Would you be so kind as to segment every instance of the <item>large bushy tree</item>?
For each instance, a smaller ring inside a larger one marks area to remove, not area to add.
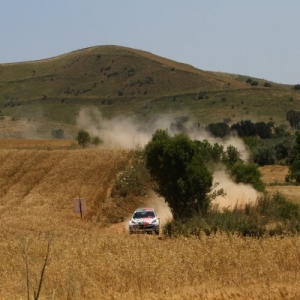
[[[191,217],[195,214],[202,215],[206,214],[210,206],[210,198],[208,195],[211,190],[213,179],[212,174],[208,169],[200,153],[205,150],[199,148],[200,142],[192,141],[189,137],[184,134],[178,134],[174,136],[170,136],[168,132],[164,130],[157,130],[150,141],[145,148],[146,166],[152,177],[158,184],[157,192],[160,196],[164,197],[170,208],[173,214],[174,219],[185,219]]]

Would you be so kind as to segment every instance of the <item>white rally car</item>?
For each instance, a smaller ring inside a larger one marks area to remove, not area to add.
[[[132,217],[129,222],[129,232],[130,234],[139,232],[146,233],[150,233],[154,232],[157,234],[159,234],[160,221],[155,212],[153,208],[139,208],[133,213]]]

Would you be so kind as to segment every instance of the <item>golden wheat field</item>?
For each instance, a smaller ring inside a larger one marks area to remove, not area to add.
[[[110,193],[118,173],[129,165],[132,154],[129,150],[109,149],[69,150],[68,146],[56,145],[39,146],[35,148],[19,141],[17,146],[7,146],[3,140],[0,144],[0,279],[0,299],[33,299],[34,292],[37,292],[49,244],[49,254],[38,299],[296,299],[300,299],[300,251],[300,238],[295,236],[258,239],[238,237],[234,235],[220,234],[188,239],[184,238],[170,239],[149,235],[129,235],[123,222],[110,227],[107,217],[111,213],[123,211],[127,215],[137,203],[110,197]],[[74,211],[72,199],[78,196],[86,197],[88,210],[82,219]],[[266,182],[273,182],[270,176],[276,172],[281,173],[274,165],[274,169],[261,169]]]

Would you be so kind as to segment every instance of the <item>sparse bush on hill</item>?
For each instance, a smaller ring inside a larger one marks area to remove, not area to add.
[[[199,92],[196,96],[196,100],[207,99],[209,99],[209,96],[204,92]]]
[[[258,81],[251,79],[253,78],[248,78],[246,81],[246,83],[250,84],[252,86],[257,86],[258,85]]]
[[[62,129],[54,129],[56,130],[52,130],[51,133],[53,138],[58,139],[63,139],[64,137],[64,130]]]
[[[92,136],[91,141],[92,144],[97,146],[103,142],[99,137],[93,137]]]
[[[294,85],[293,89],[296,90],[300,90],[300,84],[295,84],[297,85]]]
[[[97,146],[102,143],[103,143],[102,139],[97,136],[90,136],[90,134],[86,131],[81,129],[81,130],[78,131],[76,139],[78,143],[82,148],[86,148],[87,146],[91,144]]]
[[[88,132],[84,130],[83,131],[82,129],[78,131],[76,139],[77,140],[79,145],[83,147],[81,148],[85,148],[88,144],[90,142],[91,138]]]

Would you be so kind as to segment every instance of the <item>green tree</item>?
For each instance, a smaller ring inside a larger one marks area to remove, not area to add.
[[[201,157],[206,163],[207,166],[212,165],[220,162],[223,154],[223,146],[216,143],[212,146],[207,140],[199,141],[195,140],[194,142],[198,153]]]
[[[207,129],[214,137],[218,137],[223,138],[228,135],[229,135],[230,131],[230,128],[228,124],[219,122],[221,123],[214,123],[208,124]]]
[[[273,165],[275,162],[275,151],[270,147],[264,146],[260,146],[262,147],[257,147],[253,155],[253,161],[259,165],[261,166],[268,165]]]
[[[300,184],[300,154],[298,154],[293,160],[293,161],[289,166],[289,172],[287,176],[286,177],[286,181],[290,182],[294,182],[297,186],[298,185]]]
[[[272,132],[272,130],[271,125],[273,124],[262,122],[258,122],[256,123],[255,124],[256,134],[262,139],[266,139],[271,138]]]
[[[290,125],[291,126],[293,130],[297,130],[299,128],[300,122],[300,112],[292,110],[288,110],[290,111],[287,111],[286,116],[286,120],[289,121]]]
[[[251,122],[253,121],[247,120],[244,120],[232,125],[231,128],[232,131],[236,131],[240,137],[244,137],[247,136],[247,137],[256,135],[256,131],[255,124]]]
[[[81,148],[85,148],[89,142],[90,142],[91,138],[89,134],[89,133],[84,130],[81,129],[80,131],[79,129],[76,139],[77,140],[79,145],[83,147]]]
[[[226,150],[223,154],[222,160],[228,167],[239,161],[241,161],[241,155],[239,150],[235,147],[231,145],[229,145]]]
[[[174,136],[170,136],[168,132],[164,130],[157,130],[150,141],[145,148],[146,166],[149,171],[151,176],[158,184],[156,191],[160,196],[164,197],[172,212],[175,220],[182,219],[186,219],[191,217],[195,214],[205,215],[210,207],[210,198],[208,194],[211,191],[213,178],[211,173],[206,166],[198,148],[199,141],[196,143],[184,134],[178,134]]]
[[[258,168],[257,164],[252,163],[246,164],[245,165],[242,161],[238,161],[230,167],[230,173],[235,182],[239,183],[243,183],[252,185],[257,191],[264,191],[265,187],[261,179],[261,174]]]

